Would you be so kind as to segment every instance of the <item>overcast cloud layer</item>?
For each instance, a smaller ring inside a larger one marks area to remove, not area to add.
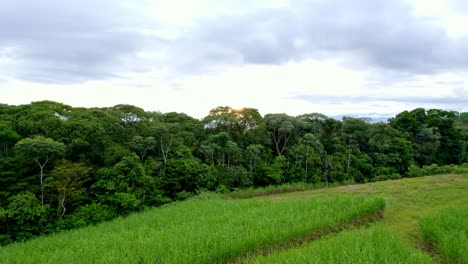
[[[445,30],[426,18],[418,18],[411,15],[411,5],[396,1],[357,0],[353,1],[329,0],[327,1],[293,1],[291,7],[276,9],[266,9],[244,16],[216,18],[200,25],[199,31],[183,40],[186,49],[192,42],[204,44],[209,43],[211,49],[203,51],[212,56],[229,63],[237,61],[248,63],[273,64],[283,63],[290,60],[303,60],[311,57],[320,58],[342,52],[351,53],[360,58],[361,67],[369,67],[369,64],[385,69],[413,73],[424,73],[442,70],[463,69],[468,68],[468,57],[463,55],[468,53],[468,38],[454,40],[449,38]]]
[[[451,13],[418,15],[418,1],[330,0],[252,1],[247,5],[240,1],[232,1],[221,4],[217,1],[174,1],[172,6],[162,1],[76,1],[28,0],[14,1],[0,0],[0,90],[8,94],[19,83],[34,84],[35,89],[45,89],[52,84],[67,89],[80,89],[80,86],[99,81],[101,85],[124,85],[118,81],[123,79],[137,87],[142,83],[156,90],[163,86],[172,91],[198,89],[199,93],[204,93],[203,87],[196,88],[192,78],[212,78],[218,81],[223,72],[255,65],[278,68],[310,61],[326,63],[331,60],[340,68],[363,76],[363,81],[357,84],[346,83],[346,79],[328,87],[317,87],[313,79],[303,80],[312,83],[296,91],[293,87],[269,87],[280,91],[281,100],[309,102],[310,104],[395,102],[408,106],[414,104],[455,107],[467,111],[468,91],[466,73],[468,69],[468,31],[454,35],[450,30],[461,27],[457,22],[468,22],[468,6],[465,1],[440,1]],[[4,97],[0,103],[15,103],[21,101]],[[335,76],[331,71],[328,78],[340,80],[343,76]],[[419,85],[425,85],[433,90],[414,89]],[[426,76],[424,83],[417,82],[422,76]],[[443,88],[445,93],[432,93]],[[459,20],[443,20],[454,16]],[[142,75],[147,81],[137,81]],[[157,80],[158,88],[151,80]],[[265,89],[257,86],[249,89]],[[440,85],[441,78],[446,85]],[[158,96],[165,97],[162,91]]]

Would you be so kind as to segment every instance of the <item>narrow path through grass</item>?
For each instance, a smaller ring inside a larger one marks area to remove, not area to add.
[[[245,263],[257,263],[261,264],[266,263],[278,264],[283,263],[308,263],[312,264],[345,263],[381,263],[430,264],[435,263],[428,254],[408,246],[399,236],[397,233],[380,225],[376,225],[370,228],[343,231],[335,236],[323,238],[308,244],[287,251],[277,252],[268,256],[261,256],[254,259],[250,259]]]

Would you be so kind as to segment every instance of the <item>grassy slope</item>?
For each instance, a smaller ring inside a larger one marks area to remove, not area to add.
[[[395,230],[417,247],[422,240],[419,229],[419,221],[422,216],[434,213],[441,209],[449,207],[460,207],[468,204],[468,174],[447,175],[439,175],[389,181],[371,183],[367,184],[342,186],[334,188],[323,189],[303,192],[290,193],[258,198],[256,199],[306,199],[354,194],[378,194],[385,198],[386,202],[386,207],[382,223],[387,226]]]
[[[422,240],[419,234],[419,219],[424,215],[432,214],[445,207],[459,207],[468,204],[468,174],[460,175],[441,175],[357,185],[351,185],[332,188],[262,197],[245,200],[219,201],[194,201],[174,204],[106,224],[38,239],[24,244],[16,244],[6,248],[0,248],[0,258],[7,263],[47,263],[50,259],[52,263],[76,263],[97,262],[102,263],[133,262],[151,263],[158,259],[162,262],[201,263],[221,261],[266,247],[300,237],[315,230],[310,226],[306,227],[297,225],[307,225],[313,217],[303,213],[312,209],[303,206],[309,201],[314,201],[315,205],[326,203],[327,198],[336,199],[340,197],[349,200],[349,194],[371,195],[376,194],[386,199],[387,204],[381,225],[400,234],[414,246],[418,246]],[[350,206],[345,206],[337,211],[347,211]],[[245,228],[253,224],[253,229]],[[323,216],[331,214],[322,212]]]
[[[323,199],[275,201],[262,200],[193,200],[173,204],[99,225],[32,240],[23,244],[17,243],[0,249],[0,258],[2,263],[210,263],[228,260],[256,250],[306,237],[312,233],[333,229],[361,218],[381,212],[385,204],[383,199],[378,197],[332,197]]]
[[[280,252],[267,256],[261,256],[255,259],[249,259],[246,263],[315,263],[319,264],[334,263],[403,263],[412,264],[435,263],[428,254],[408,246],[395,232],[383,227],[382,225],[377,225],[370,228],[343,231],[335,236],[325,237],[311,243],[289,250]]]

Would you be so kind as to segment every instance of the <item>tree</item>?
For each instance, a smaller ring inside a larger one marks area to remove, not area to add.
[[[250,144],[246,149],[244,153],[246,159],[248,163],[249,172],[252,176],[254,168],[258,167],[257,166],[258,161],[260,160],[260,156],[262,152],[264,147],[262,145],[258,144]]]
[[[397,114],[396,117],[389,120],[392,127],[400,131],[408,133],[411,139],[415,135],[423,128],[423,125],[420,121],[419,123],[415,112],[411,112],[405,111],[404,112]],[[418,110],[417,112],[420,120],[422,118],[421,115],[422,117],[421,111]]]
[[[235,128],[237,122],[236,117],[232,108],[228,106],[220,106],[210,110],[209,115],[203,119],[206,128],[212,129],[216,132],[220,132],[222,131],[229,132]]]
[[[128,136],[126,130],[132,129],[132,127],[126,127],[115,113],[113,115],[111,109],[99,109],[95,108],[85,109],[79,108],[72,110],[69,114],[69,118],[64,124],[66,133],[63,138],[69,150],[67,159],[74,161],[86,161],[100,167],[104,165],[112,165],[119,161],[124,156],[129,154],[129,150],[123,152],[122,148],[126,148],[129,144],[132,138]]]
[[[0,244],[11,242],[17,240],[25,240],[33,236],[47,233],[50,229],[48,228],[50,225],[49,217],[50,213],[49,206],[41,206],[33,193],[27,192],[23,192],[8,198],[9,205],[4,208],[0,208]]]
[[[462,112],[458,114],[457,122],[464,125],[468,125],[468,112]]]
[[[399,131],[386,124],[381,123],[374,125],[370,131],[370,138],[369,142],[370,148],[370,154],[373,159],[376,170],[383,171],[388,171],[389,174],[394,173],[398,173],[403,174],[407,172],[409,167],[413,162],[413,150],[411,142],[404,137],[402,132]]]
[[[339,121],[331,118],[327,118],[323,123],[320,130],[320,141],[322,142],[325,152],[330,155],[336,152],[345,152],[346,147],[343,138],[343,130],[342,128],[343,124]]]
[[[162,185],[164,190],[169,197],[173,198],[177,198],[177,193],[184,192],[194,192],[198,181],[197,179],[203,174],[206,167],[202,165],[199,159],[193,156],[189,149],[185,146],[181,146],[175,150],[174,158],[170,159],[167,164],[167,168],[166,172],[162,178]]]
[[[269,165],[264,165],[262,169],[263,169],[264,177],[261,184],[264,185],[278,184],[285,180],[285,173],[287,166],[287,161],[285,157],[283,156],[276,156],[274,159],[272,164],[268,166]]]
[[[24,105],[20,106],[15,114],[15,121],[13,122],[13,126],[18,134],[24,137],[31,137],[34,135],[43,135],[57,140],[63,132],[63,126],[68,118],[68,112],[72,107],[59,103],[50,101],[40,101],[38,102],[34,102],[29,105]]]
[[[303,138],[303,142],[305,143],[307,147],[306,156],[306,166],[305,171],[307,176],[308,172],[308,163],[311,152],[311,148],[313,152],[319,156],[319,162],[321,157],[323,157],[324,153],[323,145],[321,143],[318,138],[318,137],[313,134],[309,133],[306,133]]]
[[[348,147],[352,145],[356,146],[361,150],[366,151],[368,150],[368,146],[369,134],[370,124],[366,123],[364,120],[356,118],[352,118],[345,117],[343,120],[343,133],[347,143]]]
[[[62,161],[60,165],[55,168],[52,172],[53,180],[51,185],[53,189],[57,192],[58,197],[59,205],[62,209],[60,217],[61,219],[63,217],[66,211],[66,204],[68,200],[76,198],[81,195],[84,191],[84,183],[89,180],[89,176],[90,168],[87,167],[80,163],[72,163],[68,161]]]
[[[99,169],[96,174],[97,181],[91,188],[92,191],[102,203],[111,205],[118,209],[119,214],[125,214],[140,209],[151,200],[151,196],[155,194],[155,189],[154,178],[145,174],[145,170],[139,158],[135,153],[122,158],[120,162],[111,167]]]
[[[5,155],[8,156],[8,151],[10,146],[14,145],[20,138],[20,136],[8,126],[5,124],[0,124],[0,147]]]
[[[181,139],[183,144],[189,147],[193,148],[197,145],[199,141],[204,139],[207,135],[207,134],[203,127],[203,123],[199,120],[191,117],[185,114],[181,113],[170,112],[163,115],[163,121],[167,124],[174,124],[177,128],[179,134],[177,135],[178,139]]]
[[[32,138],[26,138],[16,143],[15,148],[20,155],[31,159],[37,163],[40,169],[40,181],[41,197],[41,201],[42,207],[44,204],[44,185],[43,176],[44,168],[48,162],[52,159],[56,157],[63,156],[65,152],[65,145],[50,138],[46,138],[42,136],[37,136]]]
[[[463,142],[463,136],[460,129],[455,128],[455,124],[456,114],[452,111],[447,111],[436,109],[431,109],[427,111],[427,117],[426,122],[428,127],[433,129],[435,134],[440,135],[440,146],[437,152],[437,162],[439,165],[450,164],[456,164],[461,162],[463,158],[463,153],[464,149]]]
[[[278,156],[282,156],[282,155],[286,148],[289,144],[292,137],[295,133],[299,127],[299,120],[294,117],[284,114],[267,114],[264,119],[269,131],[271,134],[275,147],[276,152]]]
[[[131,146],[133,150],[137,153],[140,158],[141,163],[143,163],[148,153],[150,153],[156,149],[157,143],[156,139],[153,137],[149,137],[135,136],[132,141],[132,145]]]
[[[160,151],[163,162],[166,165],[170,156],[172,149],[178,144],[174,144],[177,140],[176,136],[179,131],[179,123],[158,123],[153,125],[150,130],[155,139]]]
[[[214,132],[214,133],[227,132],[235,142],[241,146],[245,146],[249,144],[244,140],[249,137],[248,133],[258,128],[262,122],[262,118],[257,109],[251,108],[234,109],[228,106],[221,106],[211,110],[208,116],[203,119],[204,124],[207,129]]]
[[[205,155],[205,159],[213,165],[216,161],[218,165],[225,165],[230,166],[232,162],[240,158],[241,150],[235,142],[231,141],[229,134],[225,132],[220,133],[216,134],[209,137],[208,142],[200,147],[200,152]]]
[[[307,114],[299,115],[297,118],[302,121],[304,125],[304,129],[305,133],[307,133],[318,134],[322,125],[327,118],[328,120],[328,117],[320,113],[311,113]]]

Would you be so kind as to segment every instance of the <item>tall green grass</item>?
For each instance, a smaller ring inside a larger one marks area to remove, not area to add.
[[[235,191],[225,194],[226,198],[243,199],[269,195],[305,191],[319,189],[327,187],[332,187],[345,186],[356,183],[351,180],[350,181],[329,183],[320,182],[316,183],[307,183],[301,182],[287,183],[280,185],[271,185],[263,187],[239,189]],[[404,176],[413,177],[431,176],[443,174],[468,174],[468,163],[464,163],[459,165],[450,165],[438,166],[436,163],[429,166],[424,166],[421,168],[415,165],[411,165],[409,173]],[[379,175],[369,179],[369,182],[377,182],[391,180],[397,180],[402,178],[402,175],[396,174],[390,175]]]
[[[255,259],[251,259],[246,263],[315,263],[319,264],[336,263],[404,263],[406,264],[415,263],[421,264],[426,263],[434,263],[430,256],[407,245],[395,232],[381,226],[376,226],[369,229],[364,229],[344,231],[334,236],[326,237],[300,247],[280,252],[267,256],[260,256]]]
[[[66,232],[32,240],[24,243],[17,243],[0,248],[0,263],[210,263],[230,260],[260,249],[306,237],[312,233],[338,228],[359,219],[367,218],[382,211],[385,205],[383,198],[372,196],[346,196],[338,198],[325,198],[305,200],[270,201],[253,199],[247,200],[190,200],[173,204],[99,225]]]
[[[311,183],[298,182],[292,183],[287,183],[280,185],[271,185],[263,187],[255,188],[250,188],[240,189],[226,194],[226,197],[230,198],[239,199],[243,199],[269,195],[294,192],[310,190],[318,189],[328,187],[333,187],[355,183],[350,181],[351,182],[339,183],[338,182],[332,183],[321,183],[323,182],[313,184]]]
[[[420,221],[420,226],[425,244],[431,249],[435,250],[440,256],[444,263],[468,263],[468,242],[467,238],[468,228],[468,206],[460,208],[449,208],[438,212],[434,214],[423,217]]]
[[[414,246],[418,246],[422,240],[419,224],[420,218],[424,215],[436,212],[444,208],[453,207],[461,207],[468,204],[468,174],[442,174],[442,175],[400,179],[400,180],[341,186],[334,188],[325,188],[311,191],[288,193],[271,196],[265,196],[257,199],[314,199],[328,197],[336,197],[342,195],[378,195],[384,197],[386,205],[384,216],[381,222],[397,231],[407,240],[411,242]]]

